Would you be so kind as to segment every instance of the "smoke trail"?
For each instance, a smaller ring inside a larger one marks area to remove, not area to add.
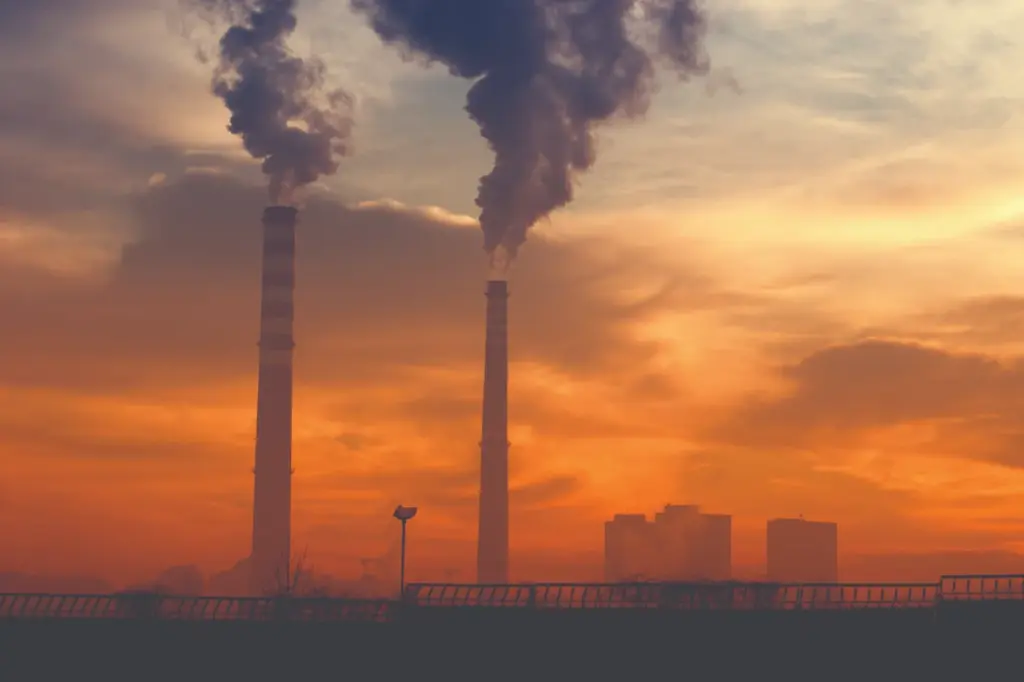
[[[292,54],[285,42],[296,28],[295,0],[184,0],[187,5],[232,24],[219,40],[219,56],[212,83],[212,91],[224,101],[231,114],[228,131],[241,137],[245,148],[252,157],[262,160],[262,170],[268,177],[271,203],[290,203],[293,191],[337,170],[339,157],[348,153],[352,121],[352,98],[342,90],[325,88],[325,66],[317,59],[304,60]]]
[[[500,247],[513,259],[532,224],[573,199],[573,178],[593,165],[596,157],[593,125],[619,116],[632,117],[645,113],[652,87],[655,54],[665,57],[683,77],[707,72],[708,65],[703,46],[706,22],[697,0],[350,0],[353,9],[366,15],[375,31],[386,43],[395,44],[429,62],[443,62],[454,76],[475,80],[465,108],[495,153],[495,168],[481,180],[477,197],[486,250],[493,254]]]

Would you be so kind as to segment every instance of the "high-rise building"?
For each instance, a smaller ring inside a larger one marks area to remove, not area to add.
[[[732,579],[731,549],[732,545],[731,540],[732,519],[731,515],[715,514],[707,514],[702,516],[704,521],[704,535],[703,554],[704,562],[703,571],[707,579],[719,581],[723,581]]]
[[[651,573],[657,565],[656,555],[657,539],[653,525],[649,523],[644,514],[616,514],[612,520],[605,523],[605,541],[604,572],[606,582],[625,582],[652,579]]]
[[[692,580],[700,578],[704,527],[703,519],[698,506],[690,505],[666,505],[662,511],[656,514],[653,524],[661,552],[659,569],[656,578],[663,580]]]
[[[710,515],[701,513],[699,507],[694,505],[667,505],[650,523],[643,514],[617,515],[605,525],[605,578],[611,582],[643,579],[669,581],[726,580],[731,578],[731,517],[726,515]]]
[[[836,523],[808,521],[801,519],[778,519],[767,521],[767,577],[772,582],[838,583],[838,531]]]

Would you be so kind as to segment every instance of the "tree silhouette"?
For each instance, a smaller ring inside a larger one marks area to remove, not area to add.
[[[307,551],[305,548],[302,553],[297,559],[285,561],[283,567],[279,566],[275,571],[274,585],[269,596],[276,597],[289,597],[300,596],[305,587],[304,580],[311,571],[306,562]]]
[[[315,609],[317,605],[301,601],[322,598],[330,596],[327,587],[315,584],[313,566],[307,561],[307,550],[304,549],[301,555],[291,561],[285,563],[283,567],[275,572],[275,584],[267,596],[271,598],[271,613],[273,617],[283,619],[293,619],[301,616],[304,609]]]

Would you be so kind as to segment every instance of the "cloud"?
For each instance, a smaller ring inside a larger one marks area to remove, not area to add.
[[[925,329],[931,329],[936,337],[959,346],[989,349],[997,354],[1000,348],[1011,347],[1016,349],[1024,337],[1024,297],[1010,294],[999,294],[966,298],[948,305],[945,309],[921,315],[914,320]]]
[[[834,521],[840,523],[842,553],[849,554],[895,548],[918,533],[919,547],[931,540],[913,512],[922,502],[915,491],[887,489],[876,482],[826,467],[829,459],[809,452],[782,448],[772,441],[741,447],[711,443],[680,458],[676,471],[686,499],[700,502],[708,511],[733,513],[739,539],[734,541],[739,554],[748,555],[764,542],[764,518],[794,518],[801,515],[809,519]]]
[[[584,202],[602,210],[620,202],[672,203],[687,207],[717,197],[734,204],[739,197],[792,196],[795,211],[811,202],[869,215],[927,209],[929,204],[971,200],[970,196],[1009,180],[1018,185],[1022,170],[1014,138],[1019,137],[1021,84],[1005,67],[1022,52],[1009,27],[1023,15],[1017,3],[999,0],[977,13],[968,5],[935,0],[911,5],[853,0],[817,3],[728,0],[709,7],[713,28],[708,47],[714,63],[728,66],[744,87],[742,97],[704,98],[701,93],[669,86],[649,122],[633,129],[609,131],[606,164],[580,195]],[[1000,186],[1001,200],[1014,196],[1009,186]]]
[[[145,184],[154,173],[179,170],[189,164],[187,151],[205,147],[231,163],[232,140],[224,128],[224,116],[175,46],[157,2],[135,3],[116,0],[93,2],[62,0],[58,2],[16,3],[0,11],[18,13],[3,25],[18,27],[17,35],[0,41],[0,79],[7,94],[0,103],[0,214],[28,215],[51,228],[75,232],[83,231],[74,222],[76,212],[105,210]]]
[[[730,0],[713,6],[712,60],[744,85],[744,94],[709,98],[702,87],[667,82],[649,119],[637,126],[610,126],[601,131],[601,164],[580,189],[580,211],[649,207],[692,212],[727,198],[730,205],[786,190],[795,210],[811,201],[829,210],[837,203],[858,213],[919,211],[935,201],[969,203],[986,185],[1005,185],[991,201],[1004,200],[1023,171],[1014,143],[1021,122],[1011,116],[1024,96],[1010,68],[1020,50],[1008,29],[1022,12],[1015,3],[999,0],[977,13],[960,4],[935,0],[911,8],[879,2],[807,4]],[[21,28],[1,45],[0,80],[16,84],[0,104],[2,168],[18,169],[0,183],[4,204],[46,207],[47,187],[84,204],[97,195],[132,190],[157,172],[171,173],[186,165],[227,165],[256,175],[225,128],[226,114],[209,92],[209,73],[168,22],[163,0],[86,2],[63,0],[58,3],[7,3],[8,25]],[[439,69],[423,70],[402,61],[341,3],[307,0],[300,4],[300,33],[294,42],[299,53],[315,52],[324,58],[334,79],[359,95],[354,154],[330,186],[356,201],[388,195],[409,204],[434,204],[471,214],[477,181],[488,165],[489,151],[461,110],[465,87]],[[40,36],[62,35],[57,43]]]
[[[67,284],[43,296],[30,298],[0,287],[0,305],[19,323],[0,344],[25,361],[0,371],[0,381],[23,385],[67,385],[103,390],[229,381],[252,374],[258,308],[260,198],[255,190],[225,178],[189,174],[176,183],[159,184],[138,195],[131,206],[140,238],[124,248],[120,264],[98,289]],[[312,199],[302,216],[298,269],[298,363],[302,380],[314,383],[358,383],[444,363],[471,364],[483,350],[480,341],[486,259],[481,254],[477,230],[436,219],[429,212],[382,206],[349,209],[328,199]],[[671,297],[645,302],[645,296],[622,297],[618,287],[626,282],[657,287],[677,273],[656,271],[657,257],[603,243],[540,242],[514,277],[512,350],[516,362],[545,364],[578,376],[610,371],[640,372],[658,348],[635,338],[630,327],[671,303]]]
[[[895,455],[902,449],[896,430],[909,428],[902,447],[916,448],[916,453],[963,457],[1024,468],[1020,446],[1024,432],[1019,416],[1024,402],[1024,362],[1017,358],[999,359],[979,354],[949,352],[941,349],[891,341],[871,340],[849,345],[823,349],[781,370],[789,388],[781,396],[750,401],[718,427],[720,438],[746,444],[830,451],[879,447],[878,434],[888,434]]]
[[[188,175],[144,189],[129,201],[138,240],[124,247],[116,266],[100,278],[83,279],[23,268],[0,273],[0,316],[15,321],[0,341],[0,354],[19,359],[0,368],[0,404],[6,404],[4,445],[13,451],[32,452],[36,462],[73,460],[98,476],[112,466],[141,486],[150,486],[146,466],[159,466],[180,479],[201,462],[203,474],[191,485],[220,487],[218,495],[232,504],[246,497],[253,419],[259,299],[261,189],[220,176]],[[443,508],[444,486],[428,485],[433,470],[475,472],[483,342],[484,281],[487,269],[477,230],[425,211],[389,204],[350,209],[328,198],[317,198],[302,211],[298,260],[296,382],[296,453],[308,493],[346,497],[331,481],[345,480],[370,491],[387,471],[407,481],[409,498],[419,493]],[[556,441],[628,434],[649,418],[638,408],[675,402],[683,388],[659,369],[665,342],[645,339],[639,332],[647,321],[680,302],[699,307],[703,304],[695,289],[678,299],[662,282],[688,277],[716,296],[709,280],[662,268],[655,256],[593,240],[562,242],[538,239],[513,279],[511,349],[515,378],[511,390],[515,485],[575,474]],[[657,294],[623,294],[623,286],[644,283]],[[454,502],[465,505],[472,488],[460,488]],[[624,400],[639,410],[624,413],[615,406]]]

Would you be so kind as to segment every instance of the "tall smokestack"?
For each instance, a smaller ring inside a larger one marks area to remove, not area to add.
[[[264,211],[261,323],[259,347],[259,366],[253,532],[251,564],[251,589],[259,595],[274,590],[287,575],[290,560],[292,399],[293,371],[293,296],[295,276],[295,233],[297,209],[286,206],[269,206]]]
[[[509,526],[508,481],[508,463],[507,396],[508,378],[507,313],[508,289],[506,281],[494,280],[488,282],[487,291],[486,336],[481,451],[481,478],[479,508],[477,582],[503,584],[508,582]]]

